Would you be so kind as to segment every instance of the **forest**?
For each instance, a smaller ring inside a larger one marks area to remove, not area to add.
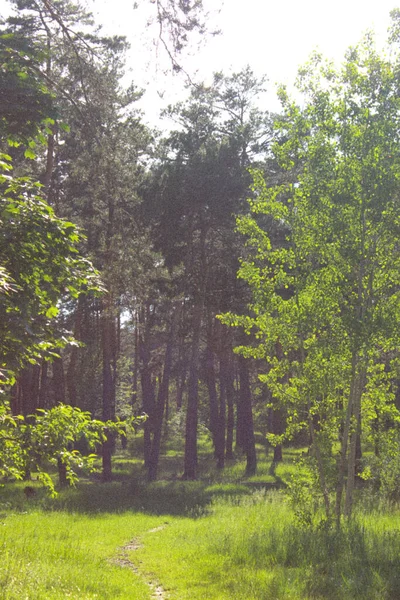
[[[187,78],[186,97],[163,112],[173,126],[162,132],[148,126],[137,103],[145,92],[126,80],[126,54],[130,41],[121,36],[105,36],[84,4],[63,0],[9,0],[13,10],[0,28],[0,599],[132,599],[169,598],[178,600],[399,599],[400,591],[400,202],[400,10],[392,10],[386,52],[378,51],[371,33],[347,51],[339,68],[316,51],[298,73],[295,96],[279,86],[280,112],[261,108],[267,77],[258,77],[251,68],[214,73],[212,83],[195,82],[185,71],[183,52],[192,35],[208,36],[207,16],[201,1],[150,0],[159,43],[175,73]]]

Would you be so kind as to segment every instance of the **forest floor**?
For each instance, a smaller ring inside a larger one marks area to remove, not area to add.
[[[180,481],[181,451],[166,448],[160,467],[160,480],[151,484],[146,483],[140,460],[132,458],[132,448],[119,452],[114,461],[115,481],[104,485],[94,478],[83,479],[76,489],[62,490],[56,499],[49,498],[33,483],[37,493],[31,498],[24,498],[24,483],[8,483],[0,489],[0,600],[61,600],[65,598],[81,600],[282,600],[326,599],[331,600],[400,600],[400,512],[397,507],[383,508],[372,501],[365,502],[353,524],[340,532],[319,528],[310,529],[299,524],[281,489],[297,469],[294,460],[301,450],[285,449],[283,463],[273,467],[264,447],[258,446],[259,466],[257,477],[244,478],[244,460],[232,461],[223,472],[216,470],[209,456],[209,446],[204,442],[200,454],[200,479],[194,482]]]

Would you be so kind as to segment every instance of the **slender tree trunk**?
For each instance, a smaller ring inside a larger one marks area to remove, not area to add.
[[[154,481],[157,477],[157,472],[159,460],[162,432],[163,419],[168,397],[170,377],[172,365],[172,356],[174,340],[175,319],[175,315],[173,315],[172,321],[166,347],[163,373],[161,382],[159,388],[158,398],[154,418],[154,432],[148,464],[148,477],[149,481]]]
[[[276,435],[282,435],[285,429],[284,422],[284,416],[281,408],[272,408],[271,417],[272,433]],[[282,462],[283,459],[282,444],[277,444],[273,450],[273,462],[275,463]]]
[[[243,356],[239,356],[238,359],[239,367],[240,389],[239,396],[240,416],[242,423],[243,449],[246,455],[247,462],[246,467],[246,475],[250,476],[255,474],[257,465],[255,443],[253,419],[251,399],[251,394],[249,374],[248,365],[246,360]],[[238,420],[239,418],[239,410],[238,412]]]
[[[336,489],[336,498],[335,511],[337,527],[340,527],[342,498],[345,481],[345,477],[347,461],[347,453],[352,415],[353,415],[353,406],[356,392],[357,382],[358,354],[353,351],[352,362],[352,369],[350,389],[341,441],[340,460],[338,470],[338,479]]]
[[[349,455],[347,465],[347,480],[344,513],[349,518],[352,513],[356,468],[357,434],[361,416],[361,401],[366,381],[366,371],[364,354],[362,350],[357,352],[353,352],[352,375],[352,382],[348,410],[346,417],[346,424],[344,430],[347,438],[349,438]],[[365,197],[362,198],[360,213],[360,258],[358,274],[358,292],[357,290],[358,301],[356,311],[356,318],[361,325],[364,321],[367,308],[371,308],[371,302],[373,295],[373,270],[368,277],[368,291],[367,298],[364,297],[364,290],[366,270],[367,265],[365,256],[367,233],[366,208]],[[344,473],[346,465],[342,463],[341,466],[340,480],[343,488],[344,477]],[[337,516],[337,522],[340,523],[340,512]],[[338,507],[340,510],[340,501]]]
[[[67,487],[68,485],[67,472],[66,466],[63,462],[60,456],[57,460],[58,478],[59,486],[62,487]]]
[[[196,479],[197,473],[197,437],[198,415],[198,376],[200,345],[200,338],[205,298],[207,278],[207,269],[205,249],[207,232],[203,223],[200,230],[199,251],[200,262],[199,283],[195,298],[193,316],[193,332],[189,371],[187,412],[186,419],[185,442],[184,469],[183,479],[192,480]]]
[[[55,358],[52,364],[53,374],[53,379],[54,399],[56,404],[63,403],[64,405],[66,396],[65,389],[65,380],[64,371],[63,360],[60,356],[60,358]]]
[[[355,468],[355,474],[357,479],[361,479],[360,476],[362,469],[362,448],[361,437],[362,431],[361,414],[361,410],[360,412],[357,424],[356,445],[356,452],[355,461],[356,459]]]
[[[69,404],[74,407],[78,406],[77,387],[76,383],[77,377],[77,369],[76,369],[78,358],[79,348],[74,345],[71,350],[69,363],[67,371],[66,382],[66,386]],[[74,332],[74,338],[77,340],[81,340],[82,336],[82,329],[83,313],[85,305],[83,294],[78,299],[75,313]]]
[[[48,201],[50,202],[50,189],[52,176],[54,167],[55,153],[55,145],[56,123],[50,126],[51,132],[47,137],[46,166],[42,177],[42,181]],[[51,50],[52,35],[50,30],[47,26],[45,21],[42,17],[42,23],[46,29],[47,39],[46,73],[47,77],[51,80],[52,74],[52,48]]]
[[[188,391],[188,398],[186,422],[185,441],[184,471],[183,478],[188,480],[192,480],[196,479],[197,473],[197,437],[198,415],[198,370],[199,356],[200,334],[202,321],[203,307],[203,300],[200,298],[194,308],[193,329],[193,334],[189,372]]]
[[[352,419],[352,428],[350,432],[349,451],[349,455],[347,469],[347,480],[345,506],[344,512],[347,517],[350,517],[352,512],[354,491],[355,484],[356,470],[357,446],[358,430],[361,414],[361,400],[365,383],[366,374],[364,370],[362,370],[358,375],[356,384],[354,387],[353,412]]]
[[[138,384],[139,362],[139,321],[138,317],[137,312],[135,312],[134,321],[134,349],[133,366],[132,389],[131,403],[133,413],[137,402],[138,394]]]
[[[56,404],[65,404],[65,393],[66,395],[63,361],[61,357],[55,359],[52,364],[53,372],[53,377],[54,399]],[[60,487],[65,487],[68,485],[66,465],[64,463],[61,457],[57,458],[58,479]]]
[[[205,354],[205,375],[209,396],[210,418],[209,426],[212,436],[214,451],[214,456],[217,457],[218,451],[218,437],[219,417],[215,370],[214,364],[215,360],[214,352],[212,346],[211,333],[209,330],[209,338]]]
[[[176,403],[176,407],[179,412],[182,408],[183,402],[183,396],[186,385],[187,375],[187,362],[185,361],[181,363],[181,367],[180,371],[177,376],[177,381],[176,388],[177,386]]]
[[[220,370],[219,374],[220,384],[219,405],[218,416],[218,424],[216,440],[216,448],[217,468],[221,469],[224,468],[225,454],[225,444],[226,422],[226,408],[227,386],[227,374],[226,353],[224,352],[220,359]]]
[[[178,336],[178,361],[179,369],[176,378],[176,408],[178,412],[182,409],[183,401],[183,396],[186,385],[188,365],[188,362],[186,354],[185,341],[184,325],[183,325],[186,314],[185,313],[185,303],[183,303],[181,313],[181,323],[180,332]]]
[[[11,411],[13,415],[22,414],[22,391],[20,382],[20,378],[18,378],[11,391]]]
[[[313,420],[313,416],[311,410],[311,404],[309,399],[308,402],[308,419],[309,429],[311,441],[311,447],[313,455],[316,461],[319,478],[320,487],[322,491],[327,519],[329,520],[331,516],[331,510],[329,494],[325,476],[325,471],[320,450],[320,447],[317,439]]]
[[[143,333],[139,337],[139,352],[141,364],[141,375],[142,405],[143,411],[148,417],[144,425],[144,465],[148,470],[151,450],[151,436],[153,431],[155,410],[156,405],[155,398],[155,390],[152,375],[150,344],[150,336],[153,323],[153,318],[150,311],[150,304],[148,303],[143,313],[141,320],[143,324]]]
[[[225,455],[227,460],[233,460],[233,443],[235,419],[234,410],[235,399],[234,376],[234,372],[233,370],[234,364],[231,350],[227,366],[227,370],[225,374],[226,378],[227,409],[227,418],[226,451]]]
[[[40,376],[40,365],[34,365],[25,368],[21,372],[18,379],[18,383],[20,390],[20,414],[26,416],[34,414],[39,404]]]
[[[50,202],[50,189],[52,176],[54,167],[55,157],[55,125],[53,125],[53,132],[47,136],[47,141],[46,164],[46,168],[42,178],[42,182],[47,194],[47,198]]]
[[[41,363],[40,384],[38,400],[38,408],[44,409],[47,408],[48,400],[48,362],[42,359]]]
[[[116,338],[115,325],[113,313],[112,299],[108,297],[106,306],[104,307],[101,321],[102,325],[102,341],[103,363],[103,371],[102,375],[103,383],[103,406],[102,417],[104,421],[115,420],[115,346]],[[111,481],[112,477],[112,456],[115,441],[114,435],[109,432],[107,438],[102,447],[102,477],[104,482]]]

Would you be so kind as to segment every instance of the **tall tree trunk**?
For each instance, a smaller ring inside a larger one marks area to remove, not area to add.
[[[183,401],[183,396],[186,385],[188,365],[187,355],[185,347],[185,336],[183,324],[185,317],[185,303],[183,303],[181,313],[181,323],[180,332],[178,336],[178,363],[179,369],[176,378],[176,408],[178,412],[182,409]]]
[[[34,365],[24,368],[21,372],[18,378],[18,385],[20,390],[19,394],[20,414],[26,416],[34,414],[39,405],[40,375],[41,370],[40,365]]]
[[[200,262],[199,260],[199,272],[198,276],[199,280],[198,288],[195,294],[195,298],[193,316],[193,331],[189,369],[188,396],[185,437],[184,473],[183,478],[189,480],[194,480],[197,476],[197,438],[198,416],[198,376],[200,345],[200,338],[206,290],[207,274],[206,256],[205,252],[207,231],[203,223],[200,230],[199,249]]]
[[[38,400],[38,408],[44,409],[47,408],[48,400],[48,362],[43,359],[42,358],[41,365],[40,382],[40,386]]]
[[[220,386],[218,414],[218,423],[216,439],[216,448],[217,468],[221,469],[224,468],[225,460],[225,444],[226,422],[226,409],[227,387],[227,367],[226,354],[223,349],[220,359],[219,374]]]
[[[73,345],[71,350],[69,363],[67,371],[66,382],[66,386],[69,404],[74,407],[78,406],[77,387],[76,383],[77,377],[76,367],[77,365],[79,348],[75,345]],[[83,313],[85,305],[84,297],[82,294],[78,299],[75,313],[74,326],[74,338],[77,340],[81,340],[82,334],[82,329]]]
[[[242,439],[243,449],[246,455],[247,462],[246,467],[246,475],[250,476],[255,474],[257,463],[255,445],[254,429],[252,409],[250,383],[248,365],[247,360],[242,356],[238,357],[240,385],[239,399],[238,409],[238,421],[240,413],[242,433]]]
[[[13,415],[22,414],[22,390],[20,382],[20,378],[18,378],[11,391],[11,411]]]
[[[51,131],[47,137],[46,164],[45,170],[42,176],[42,181],[48,201],[51,202],[50,196],[51,194],[51,181],[54,167],[55,153],[55,146],[56,122],[52,125],[48,126]],[[45,21],[42,16],[42,23],[46,31],[47,38],[46,69],[46,75],[49,81],[52,79],[52,50],[51,46],[52,40],[52,34]]]
[[[347,479],[345,505],[344,513],[348,517],[350,517],[352,512],[354,489],[355,485],[357,452],[357,442],[359,431],[359,425],[361,417],[361,400],[365,384],[366,376],[365,370],[363,368],[358,375],[356,384],[354,388],[353,413],[352,418],[353,423],[350,434],[349,449],[349,455],[347,469]]]
[[[226,441],[226,460],[233,460],[233,442],[235,419],[234,411],[235,399],[234,374],[234,362],[231,347],[226,372],[226,382],[227,408],[227,421],[226,428],[227,426]]]
[[[183,396],[186,385],[187,375],[187,364],[186,360],[181,362],[180,371],[177,376],[177,381],[176,386],[177,390],[176,397],[176,407],[179,412],[182,408],[183,402]]]
[[[115,419],[115,366],[116,359],[115,352],[116,337],[115,326],[113,311],[112,299],[109,297],[105,306],[104,306],[101,320],[102,328],[102,337],[103,369],[102,375],[103,385],[103,396],[102,417],[104,421],[111,421]],[[102,447],[102,477],[104,482],[111,481],[112,477],[112,456],[115,440],[114,435],[109,432],[105,441]]]
[[[272,433],[276,435],[282,435],[285,429],[284,422],[285,421],[282,409],[278,408],[273,408],[271,412],[271,419]],[[275,463],[282,462],[283,458],[282,448],[282,444],[276,444],[274,448],[273,462]]]
[[[214,351],[212,345],[212,334],[211,329],[209,326],[208,337],[208,341],[205,354],[205,377],[208,390],[209,398],[210,419],[209,426],[212,436],[215,458],[217,458],[218,451],[217,448],[218,443],[217,439],[218,437],[219,417],[218,402],[216,384],[215,368],[214,365],[215,360]]]
[[[64,371],[63,360],[60,356],[60,358],[55,358],[52,364],[53,374],[53,379],[54,399],[56,404],[65,403],[66,396],[65,391],[65,380]]]
[[[131,401],[133,415],[137,403],[138,395],[138,384],[139,362],[139,321],[137,311],[135,311],[134,318],[134,348],[133,367],[132,388],[132,392]]]
[[[354,351],[352,358],[352,367],[350,387],[349,396],[347,404],[345,419],[343,426],[343,431],[341,439],[340,458],[338,473],[338,479],[336,487],[336,496],[335,513],[337,526],[340,527],[341,513],[342,498],[345,481],[346,468],[347,464],[347,454],[350,431],[355,399],[357,393],[356,389],[358,386],[358,353]]]
[[[197,473],[197,438],[198,416],[198,369],[199,357],[200,335],[202,321],[203,307],[203,300],[200,298],[194,308],[193,329],[193,333],[189,372],[187,413],[186,418],[185,443],[184,468],[183,479],[192,480],[196,479]]]
[[[141,371],[140,376],[141,380],[142,402],[142,406],[143,412],[147,415],[147,419],[144,425],[144,462],[145,468],[148,468],[150,459],[151,447],[151,437],[153,430],[156,401],[155,400],[155,390],[152,375],[150,344],[150,335],[154,320],[150,307],[150,302],[146,306],[142,311],[141,323],[143,327],[143,331],[139,336],[139,353],[141,365]]]
[[[347,517],[351,516],[353,504],[353,499],[356,471],[357,439],[361,416],[361,401],[366,381],[366,362],[364,352],[360,349],[357,353],[353,352],[354,361],[352,365],[352,373],[353,377],[350,394],[348,414],[347,433],[349,437],[349,454],[347,468],[347,478],[346,493],[344,513]],[[366,204],[364,196],[362,198],[360,217],[360,223],[361,227],[360,236],[360,259],[358,275],[358,301],[356,311],[356,318],[361,325],[364,321],[367,309],[371,309],[371,300],[373,296],[373,277],[371,273],[368,279],[368,292],[367,301],[365,301],[364,294],[364,280],[366,272],[366,263],[365,254],[367,234]],[[341,473],[341,479],[344,480],[344,474]],[[344,471],[345,465],[341,464]],[[340,516],[336,519],[339,523]]]
[[[56,404],[65,404],[66,397],[65,396],[66,393],[64,371],[63,360],[61,357],[55,359],[52,364],[53,374],[53,378],[54,400]],[[61,457],[57,458],[58,479],[60,487],[66,487],[68,484],[66,466]]]
[[[159,460],[162,433],[162,429],[164,413],[168,397],[170,377],[172,365],[172,356],[174,340],[175,318],[176,318],[174,313],[172,320],[166,347],[163,373],[161,382],[159,388],[157,404],[155,409],[154,422],[153,437],[148,464],[148,478],[150,482],[156,480]]]
[[[360,412],[357,424],[356,444],[355,467],[355,474],[357,479],[361,479],[360,475],[362,471],[362,448],[361,437],[362,431],[361,414],[361,410]]]

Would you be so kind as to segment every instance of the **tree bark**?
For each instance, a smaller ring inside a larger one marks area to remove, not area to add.
[[[153,324],[153,316],[152,316],[149,302],[146,306],[142,313],[143,332],[139,336],[139,353],[141,365],[141,371],[140,375],[142,395],[142,406],[143,412],[147,415],[147,419],[144,425],[144,462],[145,468],[149,468],[149,464],[151,449],[151,437],[153,429],[156,402],[154,384],[152,378],[151,356],[150,347],[150,335]]]
[[[352,428],[350,432],[349,451],[349,455],[347,469],[347,478],[346,493],[344,513],[347,517],[350,517],[352,512],[354,491],[356,472],[357,446],[358,431],[361,414],[361,400],[365,383],[366,375],[365,371],[363,368],[358,375],[356,383],[354,387],[353,412],[352,419]]]
[[[191,354],[189,370],[188,393],[188,400],[186,420],[185,441],[184,470],[183,479],[190,480],[196,479],[197,473],[197,437],[198,415],[198,370],[199,356],[200,334],[202,321],[203,307],[203,300],[200,298],[194,308],[193,331]]]
[[[216,384],[215,368],[214,366],[215,360],[214,351],[212,347],[212,334],[209,327],[208,338],[208,342],[205,354],[205,376],[209,397],[210,420],[209,425],[212,437],[214,449],[214,457],[217,458],[218,452],[218,439],[219,417],[218,402]]]
[[[73,345],[71,350],[69,363],[67,371],[66,382],[66,386],[69,404],[74,407],[78,406],[77,387],[76,382],[77,378],[76,367],[78,359],[79,348],[77,346]],[[78,299],[76,308],[74,324],[74,338],[77,340],[81,340],[82,334],[82,325],[84,306],[84,298],[82,294]]]
[[[220,361],[220,369],[219,373],[220,385],[218,419],[218,423],[216,441],[216,448],[217,468],[221,469],[224,468],[225,454],[225,444],[226,422],[226,408],[227,386],[227,374],[226,353],[223,351]]]
[[[63,360],[60,356],[60,358],[55,358],[52,364],[53,374],[53,382],[54,396],[54,400],[56,404],[65,403],[66,396],[65,387],[65,380],[64,371]]]
[[[102,415],[103,421],[111,421],[115,419],[115,392],[116,360],[116,336],[112,302],[112,298],[106,298],[107,302],[103,309],[101,321],[102,327],[102,343],[103,365],[102,377],[103,383],[103,398]],[[102,447],[102,479],[106,482],[112,480],[112,456],[115,440],[113,434],[107,432],[107,438]]]
[[[186,385],[188,365],[188,362],[185,349],[185,336],[184,329],[183,325],[186,314],[185,313],[185,303],[183,303],[181,313],[181,325],[180,329],[181,331],[178,336],[178,365],[179,369],[176,378],[176,407],[178,412],[182,409],[183,401],[183,396]]]
[[[281,409],[276,407],[271,410],[271,417],[272,433],[276,435],[282,435],[285,429],[284,424],[284,416]],[[273,462],[275,463],[282,462],[283,459],[282,444],[277,444],[273,450]]]
[[[40,383],[38,399],[38,408],[44,409],[47,408],[48,402],[48,362],[42,359],[41,364]]]
[[[138,317],[137,312],[135,312],[134,319],[134,349],[133,366],[132,389],[131,403],[133,415],[137,403],[138,395],[138,384],[139,362],[139,321]]]
[[[246,476],[255,475],[257,463],[255,445],[254,429],[252,409],[251,398],[251,394],[248,364],[246,360],[243,356],[238,356],[240,385],[239,400],[240,411],[238,409],[238,419],[240,413],[243,449],[246,455],[247,462],[246,467]]]
[[[67,472],[66,466],[63,462],[61,458],[57,459],[58,476],[59,486],[62,487],[68,487]]]
[[[335,511],[337,527],[340,528],[342,498],[345,481],[345,477],[347,461],[347,453],[351,423],[354,407],[353,409],[356,393],[357,381],[358,375],[357,371],[358,367],[358,353],[353,351],[352,362],[352,367],[350,389],[346,412],[345,421],[343,427],[343,431],[341,440],[340,457],[338,472],[338,479],[336,489],[336,496]]]
[[[154,431],[148,463],[148,477],[149,481],[154,481],[157,477],[157,472],[159,460],[162,432],[163,419],[168,397],[170,377],[172,365],[172,358],[174,339],[175,319],[175,315],[173,315],[169,334],[166,347],[163,374],[161,383],[159,387],[158,398],[154,416]]]
[[[234,374],[233,368],[234,364],[232,353],[230,348],[230,355],[228,360],[227,369],[225,374],[226,380],[227,410],[227,422],[226,426],[227,430],[226,437],[226,450],[225,455],[227,460],[233,460],[233,443],[235,419],[234,411],[235,399]]]
[[[187,480],[194,480],[197,476],[197,438],[198,416],[198,374],[201,330],[205,300],[207,276],[206,252],[205,254],[207,233],[205,225],[202,222],[200,228],[199,251],[199,284],[194,296],[193,323],[193,331],[189,369],[188,396],[185,437],[184,473],[183,478]]]

